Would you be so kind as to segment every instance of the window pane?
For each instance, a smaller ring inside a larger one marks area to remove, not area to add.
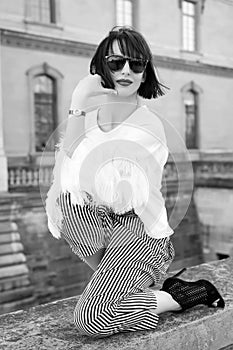
[[[117,0],[116,3],[116,19],[117,25],[132,25],[132,0]]]
[[[124,3],[125,6],[124,7],[125,23],[126,24],[131,26],[132,24],[132,2],[128,0],[129,1],[125,0]]]
[[[184,14],[193,15],[195,14],[195,4],[191,2],[185,1],[183,1],[182,4],[182,9]]]
[[[55,23],[55,4],[54,0],[30,0],[29,6],[31,6],[31,14],[34,21],[45,23]]]
[[[194,13],[195,8],[194,7],[195,5],[186,1],[183,1],[183,7],[185,8],[187,13],[192,11],[189,10],[193,8],[193,14],[187,14],[183,12],[182,23],[183,49],[186,50],[190,51],[194,51],[196,47],[195,48],[196,39],[195,34],[196,30],[195,27],[196,23],[195,12]],[[191,6],[189,9],[189,5],[191,5]]]
[[[41,75],[34,78],[34,101],[35,123],[35,143],[36,143],[35,147],[37,152],[43,151],[46,144],[53,131],[54,131],[56,126],[55,115],[55,103],[56,99],[55,90],[55,85],[54,80],[49,77],[45,75]],[[54,145],[51,144],[52,149]]]
[[[186,144],[187,148],[197,148],[197,101],[196,94],[192,91],[188,91],[185,97],[185,101],[184,102],[185,106],[186,122]]]

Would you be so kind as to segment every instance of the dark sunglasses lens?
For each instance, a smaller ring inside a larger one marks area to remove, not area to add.
[[[107,59],[107,63],[110,70],[115,71],[121,70],[124,66],[126,62],[127,61],[123,58],[118,58],[110,57]]]
[[[113,56],[111,56],[107,58],[107,64],[110,70],[113,71],[117,71],[121,70],[124,66],[126,62],[126,58]],[[128,59],[130,68],[134,73],[141,73],[145,70],[146,64],[147,63],[145,60],[135,59]]]
[[[129,63],[130,69],[135,73],[142,73],[145,69],[146,65],[146,61],[142,60],[130,60]]]

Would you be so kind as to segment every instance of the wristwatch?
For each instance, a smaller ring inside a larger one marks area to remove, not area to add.
[[[85,116],[86,114],[87,113],[82,110],[78,109],[73,109],[75,110],[69,110],[69,116],[73,115],[73,116],[77,117],[81,116]]]

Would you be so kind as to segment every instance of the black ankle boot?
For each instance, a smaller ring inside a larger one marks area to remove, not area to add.
[[[217,307],[225,308],[225,303],[222,297],[218,291],[213,284],[208,281],[203,279],[193,282],[188,282],[180,279],[176,277],[186,270],[185,268],[172,277],[165,280],[161,289],[161,290],[166,292],[170,294],[173,298],[182,308],[181,312],[187,309],[195,306],[201,304],[208,305],[208,307],[214,307],[213,303],[217,302]]]

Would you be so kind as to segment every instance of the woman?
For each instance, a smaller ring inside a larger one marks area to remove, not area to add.
[[[158,80],[152,60],[152,54],[143,36],[132,28],[124,27],[115,27],[99,45],[90,64],[90,74],[79,82],[72,95],[69,117],[64,140],[60,144],[54,169],[54,181],[48,193],[46,204],[49,228],[53,235],[58,238],[62,236],[69,244],[72,250],[95,271],[78,302],[74,314],[74,321],[81,334],[97,337],[104,337],[120,332],[155,329],[157,325],[160,313],[168,311],[181,311],[198,304],[212,305],[217,301],[217,306],[224,307],[224,301],[214,286],[208,281],[187,282],[175,277],[166,279],[161,290],[153,290],[149,288],[165,274],[174,257],[174,249],[170,240],[173,231],[169,225],[163,198],[160,190],[163,168],[167,160],[168,154],[163,126],[159,118],[140,102],[140,97],[150,99],[163,95],[162,85]],[[91,96],[106,96],[106,103],[93,110],[88,110]]]

